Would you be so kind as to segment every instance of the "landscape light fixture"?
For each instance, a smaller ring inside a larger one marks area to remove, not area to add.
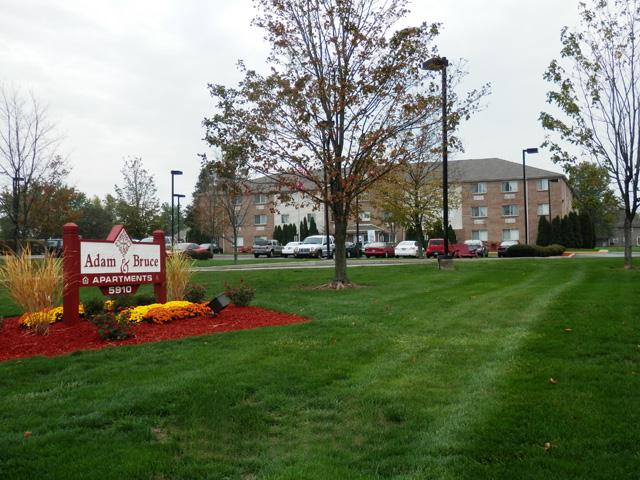
[[[171,244],[173,248],[175,242],[174,239],[174,195],[175,197],[174,190],[174,177],[177,175],[181,175],[184,173],[179,170],[171,170],[171,199]]]
[[[178,242],[180,242],[180,200],[181,198],[185,198],[185,194],[174,194],[173,196],[177,198],[177,212],[178,210],[177,220],[178,232],[177,230],[178,236]]]
[[[221,293],[208,303],[209,308],[214,311],[214,313],[218,314],[231,303],[230,298],[223,293]]]
[[[422,63],[422,69],[432,71],[441,71],[442,75],[442,91],[441,95],[442,107],[442,171],[443,209],[444,250],[444,260],[449,258],[449,251],[448,230],[449,224],[448,209],[449,205],[448,200],[448,155],[447,122],[447,68],[449,64],[447,57],[434,57]]]
[[[526,154],[538,154],[538,148],[528,148],[522,150],[523,181],[524,207],[525,236],[525,243],[529,245],[529,237],[528,214],[527,189],[526,171],[525,158]]]

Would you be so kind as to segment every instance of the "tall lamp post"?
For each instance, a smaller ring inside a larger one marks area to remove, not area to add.
[[[183,194],[174,194],[174,195],[177,199],[177,210],[178,214],[177,216],[178,222],[177,220],[178,232],[177,230],[178,236],[178,242],[180,242],[180,199],[185,197],[185,195]]]
[[[528,213],[527,190],[526,167],[525,162],[525,158],[526,154],[538,154],[538,148],[528,148],[522,150],[522,157],[523,179],[524,208],[525,234],[525,243],[528,244],[529,242],[529,236]]]
[[[176,196],[174,193],[174,177],[177,175],[181,175],[184,173],[179,170],[171,170],[171,195],[172,193],[171,200],[171,241],[172,249],[175,243],[174,236],[175,235],[174,228],[174,197]]]
[[[442,75],[442,155],[442,171],[443,177],[442,181],[443,199],[443,216],[444,238],[444,254],[443,258],[448,259],[449,255],[448,228],[449,224],[448,211],[448,150],[447,127],[447,68],[449,64],[447,57],[433,57],[422,64],[422,69],[433,71],[441,71]]]
[[[551,186],[551,183],[558,183],[559,179],[557,178],[553,178],[555,179],[548,179],[548,208],[549,220],[550,224],[552,220],[551,211],[551,194],[550,190]]]
[[[20,253],[21,249],[18,244],[19,238],[19,182],[26,180],[22,177],[16,176],[12,177],[13,183],[13,210],[15,222],[14,225],[14,245],[16,252]]]
[[[323,143],[324,152],[326,156],[323,163],[324,187],[324,206],[325,228],[327,251],[326,259],[329,260],[330,256],[330,246],[329,223],[328,202],[329,198],[328,191],[327,164],[330,152],[330,135],[327,134],[333,127],[333,121],[328,120],[318,122],[318,127],[322,129]]]

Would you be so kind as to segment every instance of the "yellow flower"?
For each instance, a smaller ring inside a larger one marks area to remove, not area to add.
[[[119,315],[125,312],[129,315],[129,322],[138,323],[144,321],[156,321],[159,319],[154,316],[152,310],[159,309],[171,314],[170,320],[175,320],[181,318],[186,318],[193,315],[188,308],[191,307],[191,311],[195,311],[192,306],[197,305],[187,301],[171,301],[164,304],[155,303],[148,305],[134,307],[126,310]],[[163,317],[163,321],[168,321],[164,315]]]
[[[62,320],[63,316],[63,306],[59,306],[57,307],[43,310],[39,312],[30,312],[22,315],[20,320],[20,324],[25,327],[30,328],[36,323],[40,323],[45,313],[50,324]],[[79,306],[79,313],[84,315],[84,308],[81,303]]]

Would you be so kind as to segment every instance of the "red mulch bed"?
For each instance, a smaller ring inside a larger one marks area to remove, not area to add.
[[[305,318],[296,315],[272,311],[256,307],[239,307],[231,305],[214,317],[199,317],[174,321],[163,324],[142,323],[133,326],[135,337],[120,341],[104,341],[97,335],[95,326],[87,320],[82,319],[75,325],[69,326],[60,321],[50,326],[48,335],[40,336],[19,326],[19,317],[5,318],[0,333],[0,361],[18,358],[25,358],[37,355],[56,356],[70,353],[79,350],[94,350],[116,346],[146,343],[214,333],[306,322]]]

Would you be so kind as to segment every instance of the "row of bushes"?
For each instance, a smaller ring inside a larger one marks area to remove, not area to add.
[[[538,257],[561,256],[566,250],[564,246],[558,244],[554,244],[546,246],[521,244],[517,244],[507,248],[505,255],[508,257]]]

